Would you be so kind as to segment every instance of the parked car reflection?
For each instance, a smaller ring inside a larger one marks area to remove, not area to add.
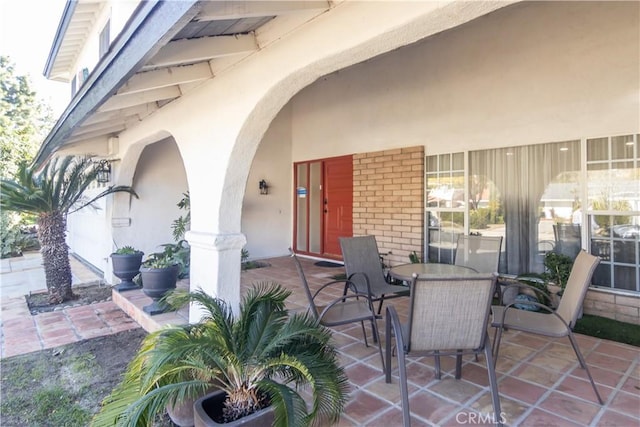
[[[640,225],[632,224],[624,224],[622,225],[616,225],[612,227],[612,231],[615,238],[616,237],[626,239],[638,239],[640,236]]]

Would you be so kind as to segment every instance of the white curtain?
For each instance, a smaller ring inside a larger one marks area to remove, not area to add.
[[[470,182],[483,183],[482,194],[499,194],[499,201],[486,200],[484,204],[492,212],[490,216],[496,222],[487,224],[485,230],[476,230],[483,234],[496,234],[503,233],[504,240],[500,271],[509,274],[519,274],[527,272],[541,272],[539,225],[541,221],[559,221],[559,210],[571,212],[576,204],[580,205],[580,196],[578,182],[580,167],[580,141],[575,141],[474,151],[469,153],[469,168]],[[482,209],[484,197],[479,197],[478,209]],[[543,194],[550,194],[553,198],[543,201]],[[472,184],[469,194],[478,193],[478,189],[474,189]],[[553,187],[553,191],[545,191]],[[471,203],[471,210],[475,209]]]

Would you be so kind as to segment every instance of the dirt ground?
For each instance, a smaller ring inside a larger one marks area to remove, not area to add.
[[[43,426],[87,426],[93,414],[99,410],[100,403],[119,382],[127,365],[137,350],[146,332],[141,328],[87,340],[55,348],[7,358],[2,360],[2,375],[0,425],[4,427]]]
[[[26,296],[27,305],[33,315],[40,313],[53,311],[75,306],[83,305],[110,300],[112,292],[111,286],[105,285],[98,282],[74,287],[72,292],[77,296],[72,300],[57,304],[50,304],[48,300],[48,293],[36,293]]]
[[[0,371],[1,375],[0,426],[5,427],[35,426],[40,427],[79,427],[88,426],[93,415],[98,412],[102,401],[120,381],[129,361],[133,358],[146,332],[143,328],[131,330],[82,341],[55,348],[2,359]],[[78,298],[56,305],[49,304],[47,293],[27,295],[26,300],[32,315],[80,305],[110,300],[112,287],[95,283],[72,288]],[[173,426],[167,416],[154,424],[159,427]]]

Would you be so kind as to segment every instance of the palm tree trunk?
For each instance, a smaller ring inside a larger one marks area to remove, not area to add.
[[[46,281],[50,302],[57,304],[72,299],[74,295],[71,288],[72,280],[68,249],[66,242],[66,217],[61,212],[53,212],[40,215],[38,219],[38,238],[40,242]]]

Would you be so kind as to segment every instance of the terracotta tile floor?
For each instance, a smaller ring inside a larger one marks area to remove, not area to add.
[[[580,347],[589,365],[606,405],[599,405],[590,385],[574,354],[568,339],[553,340],[508,330],[503,337],[497,368],[498,384],[503,415],[508,426],[640,426],[640,348],[581,335],[577,335]],[[442,360],[443,374],[441,381],[434,378],[432,358],[409,359],[408,370],[412,426],[491,425],[487,418],[493,412],[484,360],[482,355],[477,363],[473,356],[465,356],[461,381],[454,378],[454,358]],[[339,426],[396,426],[402,424],[401,404],[397,369],[393,370],[392,384],[385,383],[377,348],[372,346],[365,347],[360,326],[335,328],[334,337],[341,354],[341,360],[352,385],[351,398]],[[276,281],[295,292],[289,299],[291,309],[305,309],[307,304],[291,258],[268,259],[269,267],[242,272],[243,285],[265,281]],[[343,273],[343,268],[324,268],[315,266],[313,260],[301,259],[310,287],[318,286],[330,280],[331,275]],[[406,299],[391,299],[401,315],[407,311]],[[378,325],[384,342],[384,321],[379,321]],[[392,366],[397,367],[394,358]]]
[[[640,426],[640,348],[580,335],[578,340],[606,405],[599,405],[567,339],[550,340],[507,330],[504,336],[497,371],[503,416],[508,426]],[[140,291],[127,291],[114,298],[124,311],[111,302],[69,309],[45,315],[30,316],[26,307],[21,308],[18,299],[2,298],[2,357],[38,350],[138,326],[125,312],[138,317],[139,307],[150,302]],[[478,360],[465,356],[461,381],[453,378],[454,361],[451,357],[442,359],[443,376],[441,380],[434,379],[432,358],[410,359],[408,367],[410,402],[413,426],[490,425],[491,401],[483,356]],[[397,369],[393,373],[392,384],[385,383],[377,347],[365,347],[360,326],[346,326],[334,329],[334,338],[340,352],[340,358],[352,385],[350,400],[339,426],[401,426],[402,420]],[[263,281],[276,281],[294,291],[288,302],[291,309],[304,310],[307,304],[291,259],[284,257],[267,260],[272,266],[242,272],[242,281],[244,286]],[[317,267],[312,260],[301,259],[311,286],[317,286],[329,280],[332,275],[342,273],[343,269]],[[147,329],[161,324],[184,321],[184,314],[147,317],[137,321],[144,324]],[[395,299],[390,302],[395,305],[401,314],[406,311],[406,299]],[[379,325],[384,343],[384,322],[379,320]]]

